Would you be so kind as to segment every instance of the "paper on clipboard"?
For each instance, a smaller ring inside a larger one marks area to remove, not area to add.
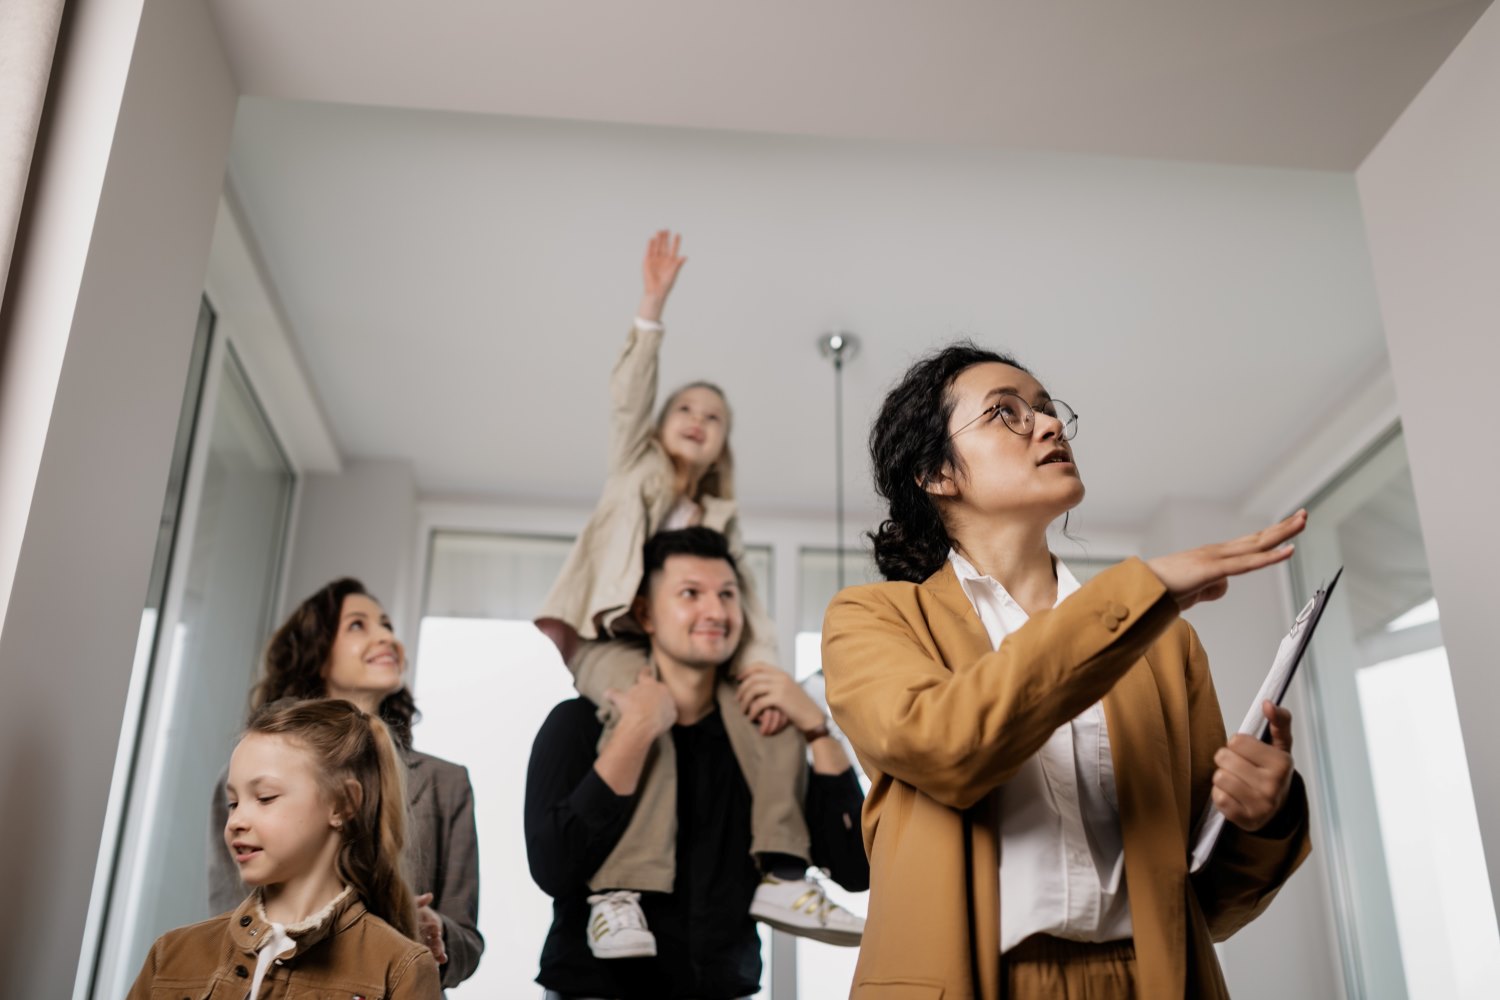
[[[1283,637],[1272,665],[1238,732],[1265,740],[1269,724],[1260,708],[1267,699],[1280,706],[1328,600],[1342,572],[1342,566],[1325,588],[1319,589],[1298,614],[1287,635]],[[1221,811],[1210,801],[1197,825],[1189,870],[1195,873],[1206,864],[1226,821]]]

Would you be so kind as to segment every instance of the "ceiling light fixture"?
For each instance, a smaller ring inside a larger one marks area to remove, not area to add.
[[[817,341],[818,351],[823,358],[832,362],[834,370],[834,427],[836,492],[835,496],[837,585],[840,590],[845,586],[844,556],[845,552],[844,529],[844,501],[842,380],[844,364],[858,355],[859,339],[848,331],[836,331],[822,336]]]

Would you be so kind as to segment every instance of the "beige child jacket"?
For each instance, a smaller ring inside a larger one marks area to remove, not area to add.
[[[565,621],[586,641],[639,632],[629,611],[643,577],[643,544],[662,526],[674,503],[674,469],[670,458],[656,437],[654,415],[658,385],[658,358],[663,331],[634,327],[610,379],[612,414],[607,477],[601,499],[572,549],[538,617]],[[741,572],[746,631],[735,662],[779,664],[775,631],[746,568],[736,505],[732,499],[708,495],[698,498],[703,510],[702,525],[724,533]]]

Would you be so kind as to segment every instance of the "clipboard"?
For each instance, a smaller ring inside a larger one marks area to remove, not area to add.
[[[1341,566],[1331,580],[1316,592],[1298,614],[1286,636],[1282,640],[1272,665],[1238,732],[1269,743],[1269,723],[1260,707],[1266,699],[1280,706],[1342,572]],[[1189,868],[1190,874],[1199,871],[1207,862],[1226,821],[1219,809],[1210,801],[1195,827]]]

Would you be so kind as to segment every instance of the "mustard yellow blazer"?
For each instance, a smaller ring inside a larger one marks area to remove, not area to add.
[[[863,811],[863,835],[872,866],[870,910],[851,996],[860,1000],[1000,1000],[997,810],[1004,783],[1057,727],[1103,698],[1115,770],[1141,997],[1228,997],[1212,942],[1226,938],[1261,912],[1309,852],[1307,797],[1299,775],[1281,813],[1255,835],[1228,824],[1210,862],[1197,875],[1188,873],[1190,833],[1209,796],[1214,754],[1225,742],[1225,729],[1202,646],[1159,580],[1141,561],[1132,559],[1100,574],[1054,609],[1037,614],[995,649],[950,565],[920,584],[886,583],[847,588],[829,605],[823,629],[823,667],[831,712],[852,743],[873,785]]]

